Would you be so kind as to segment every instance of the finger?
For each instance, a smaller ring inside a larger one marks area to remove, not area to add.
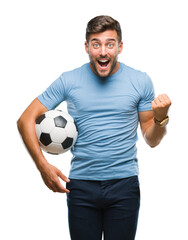
[[[168,102],[166,101],[164,96],[163,95],[159,95],[158,97],[154,99],[155,102],[158,108],[161,108],[162,106],[162,108],[168,105]]]
[[[61,173],[61,171],[52,165],[50,165],[50,174],[49,171],[47,175],[47,173],[43,174],[41,173],[43,179],[45,184],[46,184],[48,188],[54,192],[69,193],[70,191],[68,189],[64,188],[60,181],[61,178],[64,181],[68,182],[70,181],[66,176]],[[59,178],[60,176],[60,180]]]
[[[63,186],[60,182],[59,178],[57,176],[56,180],[49,182],[45,182],[46,186],[52,191],[55,193],[55,192],[66,193],[64,192],[68,193],[70,192],[69,190],[63,187]]]
[[[70,191],[62,186],[61,184],[57,184],[55,187],[54,185],[52,189],[50,189],[54,192],[65,193],[70,193]]]
[[[160,106],[163,107],[165,107],[167,104],[165,99],[163,95],[159,95],[158,97],[159,103],[160,101]]]
[[[169,105],[171,105],[171,101],[169,97],[167,96],[169,95],[163,94],[163,96],[165,100],[165,102]]]
[[[154,99],[151,103],[153,109],[153,105],[154,107],[155,105]]]
[[[169,98],[167,94],[162,94],[162,95],[165,100],[169,100]]]
[[[57,173],[60,178],[64,181],[66,182],[70,182],[70,179],[69,179],[59,170]]]
[[[57,192],[64,193],[70,193],[70,191],[64,187],[61,183],[59,179],[58,179],[56,183],[56,186]]]
[[[166,94],[162,94],[158,96],[158,98],[161,104],[161,107],[169,107],[171,105],[171,101],[167,95]]]
[[[71,192],[67,189],[62,186],[64,185],[61,185],[60,181],[57,187],[57,192],[64,193],[69,193]]]
[[[154,99],[154,103],[157,105],[160,105],[161,102],[160,101],[158,97]]]
[[[62,186],[61,183],[57,183],[52,186],[48,186],[48,188],[54,192],[65,193],[70,193],[70,191]]]
[[[165,100],[165,99],[163,95],[160,95],[159,94],[158,99],[162,104]]]
[[[151,104],[152,106],[152,110],[157,108],[157,105],[154,100],[153,100]]]
[[[70,190],[69,190],[65,188],[62,189],[58,192],[65,193],[70,193]]]

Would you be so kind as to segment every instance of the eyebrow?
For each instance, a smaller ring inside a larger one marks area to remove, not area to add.
[[[114,38],[109,38],[105,40],[108,42],[111,41],[117,42],[116,41]],[[96,38],[92,38],[94,39],[91,39],[91,41],[96,41],[100,42],[100,40]]]

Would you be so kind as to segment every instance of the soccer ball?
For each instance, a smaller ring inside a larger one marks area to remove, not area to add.
[[[60,154],[65,152],[72,148],[76,141],[78,135],[78,131],[75,123],[73,118],[67,113],[64,112],[60,110],[50,110],[40,116],[36,119],[35,124],[36,133],[41,149],[48,153],[55,154]]]

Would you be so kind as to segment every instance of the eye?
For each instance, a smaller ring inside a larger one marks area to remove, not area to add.
[[[108,48],[113,48],[114,46],[114,44],[112,43],[108,43]]]
[[[99,43],[94,43],[93,46],[95,48],[99,48]]]

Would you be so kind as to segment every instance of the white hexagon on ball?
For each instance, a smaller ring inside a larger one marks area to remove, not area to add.
[[[40,129],[42,133],[49,133],[55,128],[55,124],[53,120],[53,118],[47,118],[47,117],[44,119],[43,120],[40,124]]]
[[[66,139],[67,135],[66,130],[63,128],[55,127],[50,134],[50,136],[53,142],[57,143],[61,143]]]
[[[54,143],[52,142],[51,144],[46,147],[46,151],[47,153],[56,154],[58,153],[59,154],[66,152],[65,151],[62,147],[62,145],[58,143]]]

